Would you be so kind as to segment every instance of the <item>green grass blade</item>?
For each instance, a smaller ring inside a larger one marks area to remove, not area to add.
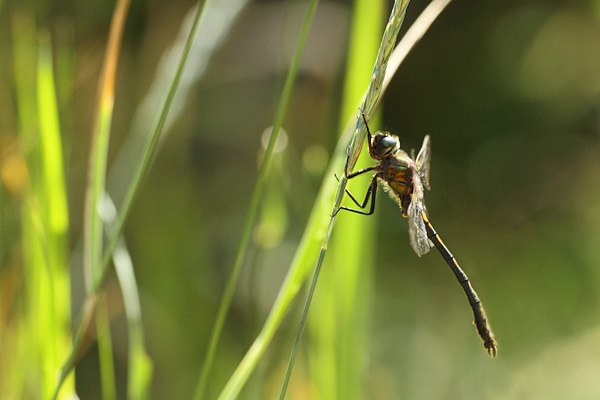
[[[108,311],[107,299],[105,294],[101,295],[96,310],[97,338],[99,356],[101,384],[102,392],[102,398],[106,400],[112,400],[116,399],[115,369],[114,367],[112,342],[110,330],[110,321]]]
[[[131,0],[119,0],[113,14],[100,80],[95,124],[93,130],[90,154],[84,218],[84,268],[86,280],[86,287],[88,294],[97,295],[93,283],[101,278],[102,272],[101,268],[103,237],[103,227],[100,212],[105,191],[107,162],[112,119],[114,108],[114,95],[115,77],[124,28]],[[96,315],[100,364],[100,369],[103,397],[109,399],[116,399],[116,392],[110,323],[107,309],[106,298],[102,295]],[[73,352],[77,352],[79,348],[74,348]]]
[[[124,239],[122,237],[117,244],[113,256],[113,261],[123,296],[126,316],[127,320],[128,338],[128,388],[127,397],[131,400],[140,400],[149,398],[150,382],[153,368],[151,360],[146,351],[139,294],[132,261]],[[116,209],[107,197],[105,207],[110,210],[106,215],[116,215]],[[113,219],[104,222],[109,226],[114,223]]]
[[[433,0],[423,11],[411,26],[396,47],[389,60],[385,77],[382,85],[385,90],[402,62],[414,46],[423,36],[427,31],[431,25],[450,2],[452,0]]]
[[[58,108],[56,102],[56,93],[54,82],[50,44],[50,37],[42,33],[38,35],[40,41],[38,71],[38,105],[40,132],[40,142],[42,154],[44,184],[47,195],[48,219],[49,229],[58,235],[64,240],[68,225],[68,215],[65,184],[62,145],[58,116]],[[60,262],[65,263],[67,254],[62,254]],[[66,250],[63,243],[61,247]]]
[[[218,310],[215,324],[211,333],[207,352],[198,384],[195,397],[196,400],[201,400],[205,392],[221,332],[228,312],[244,258],[246,253],[264,189],[267,175],[273,155],[275,144],[289,105],[291,95],[306,42],[316,11],[318,0],[311,0],[307,7],[300,33],[293,55],[277,109],[269,142],[251,199],[251,203],[245,223],[240,244],[237,250],[232,270]]]
[[[291,303],[297,295],[310,271],[310,267],[314,264],[324,233],[327,227],[326,221],[336,183],[333,173],[340,170],[343,164],[343,152],[345,144],[338,147],[320,190],[303,235],[289,270],[267,319],[259,334],[229,380],[219,396],[219,400],[231,399],[236,398],[268,345],[288,310]]]
[[[38,120],[40,137],[41,175],[36,179],[34,199],[40,206],[42,247],[47,264],[47,279],[40,281],[41,318],[44,322],[41,339],[42,352],[45,360],[42,364],[45,377],[44,391],[46,399],[51,395],[54,386],[55,374],[60,366],[60,361],[68,351],[70,343],[70,333],[68,329],[70,322],[70,273],[68,261],[68,246],[67,235],[69,222],[61,135],[58,117],[58,111],[49,34],[41,31],[38,35],[39,41],[37,71]],[[64,392],[65,396],[73,393],[73,384]]]
[[[98,95],[98,101],[96,119],[92,137],[86,194],[86,201],[84,227],[84,266],[86,274],[87,291],[97,293],[98,287],[93,284],[101,279],[103,271],[100,266],[102,259],[102,242],[103,228],[99,213],[105,190],[108,148],[114,105],[114,92],[115,76],[122,37],[130,2],[129,0],[120,0],[117,4],[114,12],[100,80],[100,89]]]
[[[205,16],[205,10],[212,1],[208,0],[201,5],[198,5],[197,12],[188,36],[185,43],[177,68],[157,121],[150,135],[141,152],[141,158],[134,171],[133,178],[129,185],[122,205],[117,217],[115,227],[109,234],[109,238],[104,253],[101,272],[93,282],[93,291],[95,292],[99,290],[105,277],[112,255],[130,211],[134,200],[138,192],[142,182],[149,168],[168,116],[176,92],[181,80],[186,63],[189,57],[193,42],[200,26]]]
[[[361,107],[366,115],[367,121],[371,118],[380,99],[383,88],[383,83],[390,55],[394,47],[399,30],[402,24],[409,0],[397,0],[394,4],[390,17],[382,38],[377,57],[371,76],[371,80]],[[348,169],[350,173],[353,170],[361,150],[366,134],[361,117],[357,118],[356,132],[349,150],[349,158]],[[346,184],[345,179],[341,179],[338,192],[343,194]]]
[[[187,12],[181,23],[174,40],[162,53],[152,80],[145,95],[136,107],[131,125],[121,146],[120,146],[108,173],[107,188],[113,202],[118,205],[122,204],[126,188],[139,157],[140,148],[142,148],[154,126],[157,99],[162,99],[171,83],[174,69],[177,64],[193,21],[198,10],[194,7]],[[184,105],[191,101],[199,83],[206,74],[212,58],[221,46],[235,29],[235,23],[251,0],[222,0],[206,6],[206,16],[202,18],[208,23],[200,24],[193,47],[192,55],[189,59],[180,85],[177,91],[177,100],[171,109],[165,125],[161,141],[167,138],[172,127],[186,111]],[[216,20],[220,21],[219,25],[210,22]]]
[[[367,330],[372,280],[374,237],[376,218],[363,218],[345,215],[337,224],[336,234],[332,236],[327,266],[320,278],[319,295],[315,297],[308,324],[311,339],[308,343],[310,379],[321,398],[349,400],[365,398],[364,392]],[[354,3],[354,8],[343,93],[340,125],[355,116],[369,79],[377,53],[383,29],[386,1],[359,0]],[[369,176],[358,177],[356,187],[367,187]],[[366,167],[368,157],[363,157],[361,167]]]
[[[67,379],[74,367],[78,354],[76,350],[80,348],[84,335],[94,314],[98,298],[97,296],[92,295],[88,295],[83,305],[80,310],[79,315],[74,326],[76,327],[72,348],[73,348],[67,360],[60,370],[60,374],[57,381],[52,399],[57,399],[63,384]]]
[[[61,371],[61,375],[55,391],[56,397],[62,383],[73,367],[80,344],[82,335],[88,325],[97,300],[96,293],[100,290],[115,248],[117,244],[125,222],[129,214],[134,199],[138,191],[144,176],[147,172],[161,134],[175,94],[180,82],[186,62],[189,56],[192,44],[204,15],[203,8],[199,4],[196,15],[185,44],[172,82],[155,126],[142,151],[142,157],[134,172],[132,181],[129,186],[121,209],[117,217],[115,226],[110,232],[108,242],[104,252],[100,272],[91,277],[90,291],[83,305],[80,318],[76,330],[76,337],[71,354]],[[145,374],[141,372],[139,380],[143,381]]]
[[[321,314],[320,319],[308,324],[318,330],[325,321],[335,321],[335,329],[329,338],[329,343],[321,344],[320,348],[336,348],[337,386],[335,392],[336,396],[329,396],[325,391],[324,398],[357,399],[368,397],[364,389],[364,367],[367,363],[366,347],[371,305],[372,280],[376,242],[376,228],[377,218],[368,218],[348,213],[337,224],[336,234],[332,236],[332,240],[326,277],[331,277],[321,282],[320,294],[332,302],[323,306],[317,305],[313,309],[312,315]],[[356,2],[357,15],[361,15],[360,24],[352,33],[348,64],[342,112],[343,122],[356,113],[356,105],[369,76],[372,61],[375,57],[381,21],[377,21],[377,14],[368,19],[368,11],[359,9],[361,2]],[[449,0],[444,0],[440,6],[440,1],[432,2],[407,32],[402,40],[390,57],[383,84],[386,87],[397,68],[417,40],[421,38],[425,31]],[[326,374],[317,366],[329,364],[318,358],[315,362],[311,362],[311,379],[318,385],[319,381],[312,378]],[[363,189],[368,186],[371,177],[363,176],[353,179],[354,187]],[[369,156],[364,156],[356,163],[359,169],[373,164]],[[374,1],[364,1],[363,8],[377,8]],[[320,337],[314,333],[310,335],[313,342]],[[320,310],[334,310],[330,313],[324,313]]]

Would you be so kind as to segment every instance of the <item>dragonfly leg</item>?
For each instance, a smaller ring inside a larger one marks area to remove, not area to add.
[[[377,174],[373,178],[363,201],[362,204],[358,202],[348,189],[346,189],[346,192],[353,201],[360,209],[365,209],[370,199],[371,205],[369,211],[365,211],[354,209],[347,207],[343,206],[338,209],[334,215],[335,215],[341,210],[345,210],[363,215],[372,215],[375,210],[375,204],[377,189]]]
[[[349,147],[347,150],[347,156],[345,166],[344,173],[347,178],[351,178],[366,172],[376,169],[375,167],[366,168],[350,174],[348,174],[348,166],[350,155],[349,153],[350,149]],[[372,142],[372,136],[367,122],[366,117],[362,108],[359,108],[364,123],[367,131],[368,142],[369,150],[371,150]]]
[[[366,117],[363,110],[361,108],[361,115],[367,131],[369,142],[369,146],[371,146],[371,138],[372,138],[369,127],[367,122]]]
[[[371,205],[369,211],[358,210],[343,206],[336,211],[333,216],[335,216],[341,209],[364,215],[371,215],[374,213],[377,188],[377,174],[374,175],[364,200],[362,204],[357,201],[348,189],[345,189],[346,192],[356,205],[362,209],[365,209],[370,199],[371,201]],[[373,171],[380,171],[382,165],[378,165],[364,168],[352,173],[348,173],[348,167],[350,156],[348,148],[347,152],[347,156],[344,169],[344,173],[347,179],[350,179],[362,174]],[[372,142],[372,138],[368,124],[363,109],[359,107],[362,118],[366,128],[368,137],[368,142],[369,150],[371,150]]]
[[[347,170],[345,170],[345,174],[348,179],[350,179],[367,172],[374,171],[379,171],[380,167],[381,166],[378,165],[374,166],[361,169],[353,173],[349,174],[347,174]],[[347,162],[346,164],[346,169],[347,167]]]

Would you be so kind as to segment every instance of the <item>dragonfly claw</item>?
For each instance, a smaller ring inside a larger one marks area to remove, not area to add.
[[[484,345],[487,350],[489,355],[495,358],[497,354],[497,350],[496,346],[497,346],[496,342],[492,339],[489,339],[491,340],[485,343],[484,344]]]

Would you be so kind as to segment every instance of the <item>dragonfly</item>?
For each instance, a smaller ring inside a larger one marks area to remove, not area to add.
[[[379,131],[372,136],[364,113],[361,109],[361,114],[366,128],[370,157],[380,163],[348,174],[349,156],[346,161],[344,173],[348,179],[370,172],[375,172],[362,203],[356,200],[347,188],[346,192],[359,209],[342,206],[336,211],[345,210],[364,215],[372,215],[375,209],[377,190],[379,182],[384,189],[399,205],[404,217],[408,219],[409,234],[411,246],[419,257],[429,252],[430,248],[435,246],[452,270],[465,293],[474,315],[474,324],[480,337],[483,341],[484,346],[492,357],[496,357],[497,351],[497,345],[481,301],[470,283],[469,279],[436,231],[429,220],[424,202],[424,188],[430,189],[430,176],[431,142],[429,135],[425,136],[421,149],[415,159],[413,150],[410,156],[400,148],[400,142],[398,137],[387,132]],[[370,208],[366,210],[368,205],[370,200]]]

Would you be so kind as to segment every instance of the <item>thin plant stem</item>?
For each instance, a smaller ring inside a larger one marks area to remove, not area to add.
[[[383,83],[386,72],[389,59],[396,42],[397,35],[404,19],[405,13],[408,6],[409,0],[396,0],[390,15],[389,21],[384,32],[371,77],[370,83],[363,101],[361,107],[367,118],[370,119],[379,103],[383,88]],[[348,150],[348,171],[351,172],[355,165],[361,150],[366,134],[364,124],[361,118],[357,118],[355,134],[352,142]],[[346,186],[345,176],[340,182],[338,189],[341,193],[342,197]]]
[[[73,341],[73,349],[69,357],[61,370],[52,399],[57,399],[62,385],[75,365],[77,358],[79,348],[80,348],[83,337],[89,326],[89,324],[94,314],[94,312],[98,299],[98,297],[94,295],[88,295],[85,300],[76,324],[75,323],[76,329]]]
[[[296,338],[292,350],[288,366],[279,398],[281,400],[285,398],[286,391],[288,386],[297,352],[306,323],[306,321],[318,279],[323,260],[325,255],[325,251],[321,251],[311,283],[301,318]],[[333,225],[333,217],[328,228],[328,237]]]
[[[132,400],[142,400],[148,398],[150,382],[153,367],[152,362],[146,351],[141,309],[140,299],[132,260],[128,250],[125,239],[122,235],[113,254],[113,261],[117,277],[122,292],[127,323],[128,341],[128,356],[127,399]],[[104,208],[107,212],[103,213],[103,222],[109,227],[113,224],[116,213],[116,209],[110,197],[108,195],[104,197]]]
[[[160,112],[157,122],[142,151],[142,158],[136,167],[132,180],[125,195],[121,208],[119,211],[114,229],[109,234],[109,238],[103,256],[101,271],[93,282],[93,291],[96,292],[100,289],[111,261],[112,255],[130,211],[134,200],[148,171],[168,116],[176,92],[181,80],[186,63],[199,27],[203,21],[205,16],[205,11],[214,0],[206,0],[202,5],[198,5],[197,12],[185,44],[172,82]]]
[[[98,349],[100,369],[100,378],[101,382],[102,398],[106,400],[116,400],[115,370],[113,358],[113,351],[112,340],[110,330],[110,320],[108,308],[108,302],[106,293],[102,293],[99,298],[98,305],[95,312],[98,338]]]
[[[93,283],[101,272],[100,265],[102,258],[102,238],[103,228],[99,213],[105,189],[108,148],[111,130],[111,124],[114,107],[114,93],[115,77],[121,42],[130,3],[130,0],[120,0],[117,4],[113,16],[98,89],[98,103],[91,146],[84,218],[84,269],[86,281],[86,288],[88,292],[93,291]]]
[[[250,207],[246,219],[241,240],[234,261],[233,267],[226,286],[217,314],[209,342],[207,352],[194,399],[199,400],[203,398],[207,385],[218,343],[227,314],[229,310],[241,268],[250,240],[252,229],[255,223],[258,210],[266,182],[266,178],[272,159],[277,138],[287,111],[302,56],[319,1],[315,0],[310,0],[305,13],[299,37],[295,47],[278,106],[270,138],[251,199]]]
[[[145,337],[143,329],[140,300],[132,262],[124,239],[122,236],[116,247],[113,257],[118,280],[123,294],[126,317],[127,321],[128,339],[128,377],[127,398],[130,400],[140,400],[148,398],[153,366],[151,360],[146,351],[145,344]]]
[[[118,0],[112,18],[104,60],[98,88],[98,101],[90,153],[84,217],[84,254],[83,259],[86,287],[88,295],[93,288],[92,283],[100,272],[100,263],[102,259],[102,241],[103,227],[99,212],[105,190],[108,149],[110,139],[112,118],[114,109],[114,94],[115,78],[121,42],[131,0]],[[110,323],[106,297],[102,296],[96,318],[96,325],[100,358],[100,369],[103,397],[107,399],[116,399],[116,392]]]

